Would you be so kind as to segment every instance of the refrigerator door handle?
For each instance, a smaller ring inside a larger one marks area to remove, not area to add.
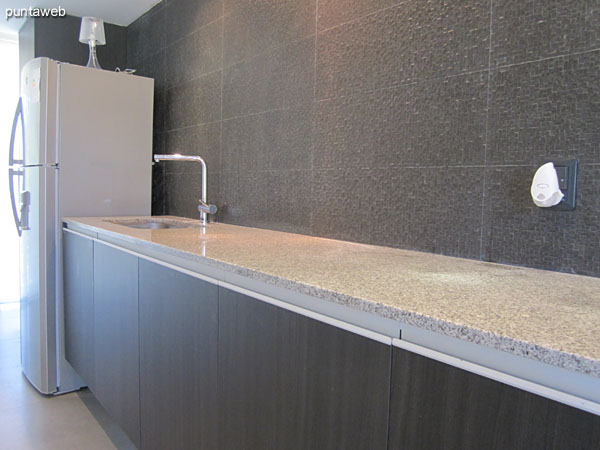
[[[29,224],[29,210],[31,195],[29,191],[22,191],[20,195],[21,205],[21,217],[19,227],[21,231],[30,229]]]
[[[12,210],[15,223],[17,231],[19,236],[22,234],[21,223],[18,215],[15,194],[14,185],[13,186],[15,176],[23,176],[22,171],[13,169],[14,168],[9,168],[9,189],[11,201]],[[21,208],[22,211],[22,205]]]
[[[9,185],[9,190],[11,201],[13,216],[19,237],[22,233],[21,222],[18,215],[16,201],[14,185],[14,177],[23,176],[24,174],[22,169],[12,167],[16,164],[23,164],[24,160],[14,160],[14,147],[17,128],[20,119],[22,134],[22,141],[24,146],[24,131],[21,99],[19,99],[15,113],[12,126],[9,153],[9,175],[8,179]],[[23,212],[23,206],[21,206],[21,212]]]
[[[9,154],[9,167],[16,165],[21,165],[25,162],[22,160],[14,160],[14,147],[17,129],[20,120],[22,136],[22,142],[25,146],[25,135],[23,115],[22,101],[19,97],[14,117],[12,126],[10,143]]]

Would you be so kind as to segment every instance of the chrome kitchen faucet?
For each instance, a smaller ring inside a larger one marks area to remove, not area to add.
[[[205,161],[200,156],[175,154],[168,155],[164,154],[160,154],[154,155],[154,161],[158,162],[162,160],[185,161],[191,161],[200,162],[202,166],[202,187],[201,198],[199,201],[198,209],[200,213],[200,220],[202,225],[206,225],[208,223],[207,216],[209,214],[215,214],[217,211],[217,206],[212,204],[208,204],[206,196],[207,194],[207,169]]]

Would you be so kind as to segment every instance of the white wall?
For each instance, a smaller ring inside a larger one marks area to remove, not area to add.
[[[12,40],[1,34],[0,39],[0,84],[0,302],[15,300],[19,298],[18,275],[18,237],[12,215],[8,191],[8,173],[7,169],[8,151],[12,122],[15,109],[19,94],[19,58],[17,36]]]

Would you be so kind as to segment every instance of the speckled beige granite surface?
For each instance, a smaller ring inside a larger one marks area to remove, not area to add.
[[[154,230],[136,229],[108,222],[119,218],[68,218],[65,222],[136,244],[141,249],[146,248],[179,255],[258,280],[443,334],[590,375],[600,378],[600,279],[496,264],[430,254],[223,224],[210,224],[206,229],[199,227]],[[193,225],[191,219],[173,218]],[[139,220],[130,217],[118,219]]]

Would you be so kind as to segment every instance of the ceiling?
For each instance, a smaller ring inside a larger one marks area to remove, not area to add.
[[[28,8],[32,6],[41,7],[55,7],[62,6],[66,11],[68,15],[77,16],[91,16],[98,17],[107,22],[119,25],[128,25],[161,0],[41,0],[33,1],[29,0],[0,0],[0,38],[4,37],[15,36],[18,31],[24,22],[24,19],[16,18],[6,21],[6,8]]]

